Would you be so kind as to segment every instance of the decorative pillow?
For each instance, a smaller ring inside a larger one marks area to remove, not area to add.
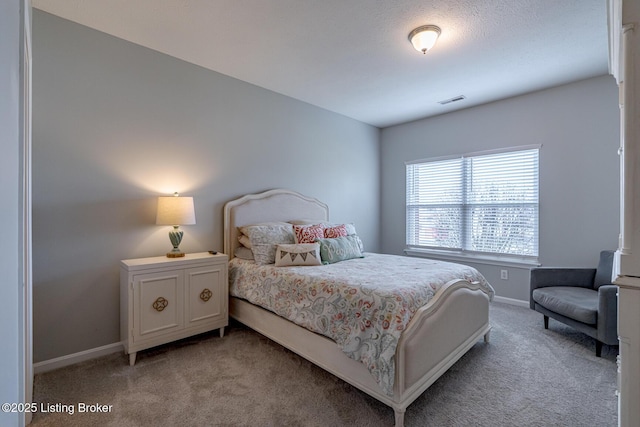
[[[281,244],[277,245],[275,261],[276,267],[289,266],[306,266],[321,265],[320,247],[320,243],[308,243],[304,244]]]
[[[345,224],[344,224],[347,230],[347,234],[350,235],[355,235],[357,234],[355,226],[353,223],[347,223]]]
[[[340,225],[324,228],[324,238],[335,238],[348,235],[347,229],[345,224],[340,224]]]
[[[285,223],[266,223],[242,227],[242,231],[249,237],[251,244],[251,249],[253,253],[255,262],[260,265],[273,264],[275,261],[276,247],[279,244],[293,244],[295,240],[291,224]]]
[[[245,247],[246,248],[251,248],[251,244],[250,240],[247,235],[241,234],[238,237],[239,243]]]
[[[314,225],[293,225],[294,234],[296,243],[314,243],[317,239],[325,237],[324,232],[324,226],[321,224]]]
[[[236,248],[236,249],[234,253],[235,257],[242,259],[249,260],[254,260],[254,258],[252,250],[246,247],[241,246],[241,247]]]
[[[299,219],[297,220],[292,220],[288,222],[294,225],[303,225],[318,224],[322,224],[326,228],[337,226],[343,224],[336,224],[330,223],[326,221],[322,221],[309,219]],[[353,235],[357,233],[354,223],[344,223],[347,230],[347,235]]]
[[[319,239],[321,259],[323,264],[328,264],[355,258],[363,258],[364,256],[360,248],[362,243],[357,235],[351,235],[334,238],[326,239]]]

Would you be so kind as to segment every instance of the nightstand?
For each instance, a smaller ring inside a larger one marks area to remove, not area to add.
[[[148,348],[219,328],[221,338],[224,334],[224,329],[228,324],[228,257],[224,254],[212,254],[205,252],[189,254],[181,258],[156,257],[124,260],[120,262],[120,329],[122,341],[131,366],[135,364],[137,352]]]

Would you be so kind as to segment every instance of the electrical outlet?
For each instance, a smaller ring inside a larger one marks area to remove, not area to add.
[[[508,270],[504,269],[503,269],[501,270],[500,271],[500,278],[503,280],[508,280]]]

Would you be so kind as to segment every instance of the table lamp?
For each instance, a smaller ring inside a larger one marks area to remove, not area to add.
[[[179,248],[183,235],[183,231],[179,230],[179,225],[189,225],[196,224],[193,197],[180,197],[176,191],[173,197],[158,197],[156,224],[161,225],[172,225],[174,229],[169,232],[169,238],[174,248],[169,252],[165,255],[170,258],[184,257],[185,255]]]

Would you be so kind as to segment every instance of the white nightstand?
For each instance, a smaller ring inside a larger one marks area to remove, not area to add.
[[[120,298],[121,336],[126,354],[129,354],[130,365],[134,365],[138,351],[200,333],[220,328],[220,337],[224,336],[224,329],[228,324],[228,257],[224,254],[212,254],[205,252],[191,254],[178,258],[157,257],[125,260],[121,261]]]

